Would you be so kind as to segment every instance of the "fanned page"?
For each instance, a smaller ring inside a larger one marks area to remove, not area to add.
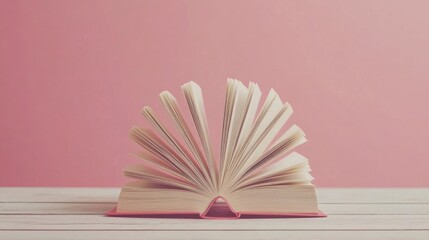
[[[168,91],[161,92],[160,97],[163,106],[170,119],[170,123],[162,123],[152,109],[147,106],[142,109],[141,113],[150,125],[151,129],[134,126],[129,135],[142,149],[134,155],[141,161],[124,167],[124,175],[135,180],[122,187],[117,207],[106,215],[113,216],[191,216],[205,218],[273,217],[320,217],[325,215],[319,211],[308,159],[293,150],[306,141],[304,132],[295,124],[284,131],[287,120],[291,117],[293,110],[290,104],[282,101],[276,91],[271,89],[262,103],[262,93],[258,85],[251,82],[247,86],[235,79],[228,79],[224,104],[224,113],[222,125],[217,127],[222,133],[219,155],[215,154],[209,129],[210,125],[206,115],[202,90],[198,84],[191,82],[182,85],[182,91],[186,100],[187,109],[180,106],[176,98]],[[191,122],[186,121],[186,115],[192,118]],[[170,124],[176,127],[171,129]]]

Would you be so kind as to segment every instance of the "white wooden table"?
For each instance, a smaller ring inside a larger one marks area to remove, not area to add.
[[[104,188],[6,188],[0,188],[0,239],[247,239],[384,239],[429,239],[429,189],[317,189],[321,210],[328,214],[328,218],[319,218],[305,219],[300,218],[282,219],[255,219],[219,220],[139,218],[128,218],[108,217],[102,216],[106,211],[114,207],[120,189]]]

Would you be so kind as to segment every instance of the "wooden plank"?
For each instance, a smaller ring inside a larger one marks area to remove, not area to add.
[[[55,240],[59,239],[70,240],[78,239],[85,240],[111,240],[121,239],[125,240],[146,239],[148,240],[153,239],[159,240],[172,239],[194,240],[201,239],[213,240],[222,239],[244,239],[248,240],[261,239],[273,240],[278,239],[308,239],[329,240],[338,239],[359,240],[363,239],[372,240],[383,240],[387,239],[392,240],[416,240],[429,239],[429,231],[269,231],[217,231],[215,232],[209,231],[126,231],[36,231],[0,231],[0,239],[13,239],[17,240],[34,239]]]
[[[59,202],[55,203],[20,203],[13,202],[9,203],[0,203],[0,215],[5,214],[29,214],[50,215],[54,214],[59,215],[102,215],[109,210],[115,207],[116,203],[78,203],[74,202],[66,203]],[[322,211],[329,215],[376,215],[374,214],[383,215],[396,215],[400,214],[405,215],[418,215],[429,214],[429,204],[320,204],[319,206]]]
[[[0,190],[0,202],[96,202],[111,203],[116,202],[120,189],[118,188],[30,188],[2,187]],[[347,204],[356,203],[429,203],[429,188],[386,188],[382,189],[370,188],[358,188],[354,189],[336,188],[322,188],[317,189],[318,199],[320,203],[343,203]]]
[[[133,218],[117,218],[100,216],[106,211],[114,207],[119,193],[119,188],[0,188],[0,239],[119,239],[199,239],[203,237],[209,239],[219,238],[230,239],[282,239],[286,237],[299,239],[429,239],[429,189],[317,189],[321,209],[329,214],[329,218],[304,219],[300,218],[290,219],[246,219],[219,221],[215,220],[185,219]]]
[[[42,203],[38,202],[34,203],[10,202],[12,203],[0,203],[0,215],[6,214],[37,215],[77,215],[102,215],[116,206],[116,203],[88,203],[66,202]]]
[[[326,218],[311,218],[307,219],[301,218],[277,219],[250,219],[228,220],[223,221],[215,220],[185,219],[133,218],[105,217],[94,215],[0,215],[0,229],[3,230],[167,230],[171,231],[178,230],[261,230],[269,231],[276,230],[429,230],[429,215],[332,215]]]
[[[361,204],[319,204],[319,208],[325,213],[329,215],[429,215],[429,204],[367,204],[363,203]]]
[[[321,188],[316,190],[318,199],[320,203],[346,203],[350,204],[353,203],[429,203],[429,188],[360,188]]]
[[[112,202],[116,202],[119,195],[120,189],[118,188],[59,188],[37,187],[2,187],[0,190],[0,202]]]

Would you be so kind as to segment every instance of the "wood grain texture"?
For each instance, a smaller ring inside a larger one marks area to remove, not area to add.
[[[5,214],[10,215],[101,215],[116,206],[116,203],[93,203],[89,202],[85,203],[69,202],[53,202],[48,204],[39,202],[34,203],[32,202],[27,203],[21,202],[6,202],[0,203],[0,216]],[[378,203],[374,204],[365,203],[359,204],[346,204],[340,203],[338,204],[319,204],[320,209],[325,213],[329,215],[375,215],[416,215],[429,214],[429,204],[382,204]]]
[[[429,215],[393,215],[350,215],[332,215],[327,218],[293,218],[263,219],[216,220],[184,219],[149,218],[111,217],[103,217],[96,215],[0,215],[0,230],[107,230],[162,230],[166,229],[173,230],[262,230],[266,231],[273,230],[379,230],[429,230]]]
[[[222,220],[142,218],[128,218],[106,217],[102,214],[115,206],[120,189],[108,188],[0,188],[0,239],[158,239],[282,239],[286,237],[296,239],[424,239],[429,239],[429,189],[318,189],[319,206],[321,210],[328,214],[327,218],[254,219]]]
[[[0,231],[0,239],[8,239],[21,240],[32,239],[55,240],[61,239],[68,240],[84,239],[87,240],[135,240],[139,239],[150,240],[165,240],[169,239],[186,240],[198,240],[202,239],[211,240],[227,239],[248,240],[256,240],[261,239],[268,240],[287,239],[306,240],[310,239],[325,240],[339,239],[356,240],[400,240],[404,239],[409,240],[416,240],[429,239],[429,231],[301,231],[218,231],[214,232],[210,231]]]
[[[32,188],[24,187],[20,188],[12,187],[0,187],[0,202],[112,202],[116,202],[120,189],[118,188],[54,188],[36,187]],[[402,203],[429,203],[429,188],[408,188],[404,189],[390,188],[381,189],[373,188],[323,188],[317,190],[317,196],[319,203]]]

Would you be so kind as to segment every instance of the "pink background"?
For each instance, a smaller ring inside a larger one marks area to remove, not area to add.
[[[139,113],[144,104],[151,106],[167,121],[158,99],[158,93],[167,89],[178,95],[183,107],[180,85],[189,80],[197,81],[203,87],[213,138],[219,140],[225,87],[227,77],[258,82],[265,95],[271,86],[295,108],[292,120],[305,130],[310,141],[298,149],[308,157],[318,186],[331,187],[429,187],[428,161],[429,119],[428,105],[429,81],[429,1],[394,1],[390,0],[342,1],[122,1],[0,1],[0,142],[0,186],[119,186],[127,181],[120,172],[124,165],[138,161],[128,154],[140,149],[128,137],[130,126],[146,124]]]

